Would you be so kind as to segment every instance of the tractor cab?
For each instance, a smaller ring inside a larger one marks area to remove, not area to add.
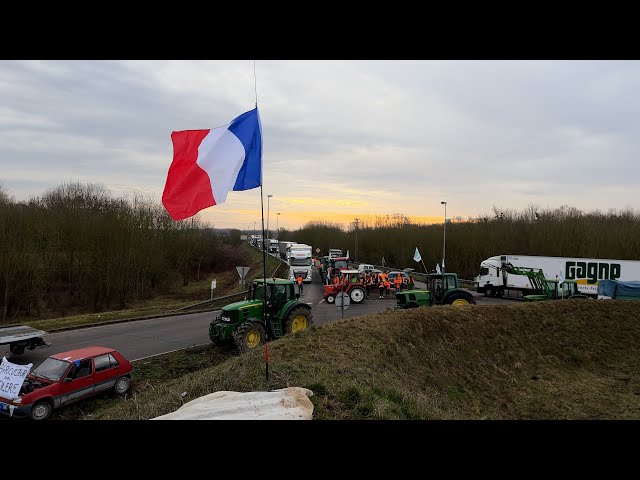
[[[459,284],[457,274],[453,273],[446,273],[442,274],[429,274],[426,282],[428,290],[432,292],[434,303],[441,303],[447,292],[451,290],[459,288]]]
[[[267,314],[276,315],[288,302],[299,299],[299,294],[295,293],[294,283],[288,280],[278,279],[273,278],[267,280],[266,286]],[[252,282],[250,289],[251,294],[250,298],[255,301],[263,301],[265,297],[265,284],[264,279],[257,279]]]

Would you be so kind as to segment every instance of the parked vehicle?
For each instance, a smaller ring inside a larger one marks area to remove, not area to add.
[[[408,282],[409,276],[407,273],[398,271],[392,271],[388,273],[388,278],[391,283],[392,288],[395,286],[394,281],[396,276],[401,276],[403,280],[403,284],[406,285]]]
[[[640,281],[628,281],[606,280],[601,280],[598,285],[598,299],[609,299],[632,300],[640,300]]]
[[[250,286],[249,299],[224,306],[220,315],[214,318],[209,327],[209,336],[212,342],[216,344],[232,341],[240,353],[249,351],[264,343],[265,339],[270,341],[281,337],[285,334],[289,334],[308,329],[313,325],[313,317],[310,305],[299,300],[299,295],[295,293],[294,282],[288,279],[271,278],[254,280]],[[265,287],[267,303],[265,307]],[[263,319],[263,311],[265,315],[266,323]]]
[[[5,414],[18,417],[29,417],[34,420],[43,420],[49,418],[54,409],[110,390],[120,395],[124,394],[129,390],[134,367],[122,354],[111,348],[93,346],[56,354],[49,357],[28,375],[21,388],[19,398],[11,400],[0,397],[0,411]]]
[[[331,284],[324,285],[324,293],[323,297],[328,304],[333,304],[338,293],[343,292],[347,293],[350,297],[351,302],[358,304],[364,300],[366,296],[365,287],[359,275],[359,271],[354,269],[343,269],[340,273],[340,277],[348,276],[348,283],[345,285],[341,282],[337,284]]]
[[[47,332],[23,325],[13,325],[11,326],[0,327],[0,345],[8,344],[12,355],[19,355],[23,353],[25,349],[33,350],[38,347],[50,346],[42,337],[47,334]]]
[[[304,283],[311,283],[312,279],[313,265],[313,255],[311,246],[304,244],[291,244],[288,249],[288,254],[287,261],[290,267],[289,270],[289,279],[294,280],[301,276]]]
[[[328,256],[330,259],[339,257],[343,257],[343,251],[340,249],[329,249],[329,254]]]
[[[297,242],[287,241],[279,241],[278,247],[278,251],[281,258],[285,260],[287,259],[287,255],[288,249],[291,245],[295,244]]]
[[[358,271],[362,273],[368,273],[374,270],[374,265],[368,264],[359,264],[358,267]]]
[[[632,281],[640,278],[640,261],[567,257],[524,256],[519,255],[502,255],[489,258],[481,262],[479,275],[475,279],[478,292],[491,296],[499,295],[510,296],[518,298],[528,294],[535,294],[535,288],[526,276],[510,274],[504,267],[508,264],[518,267],[534,268],[542,270],[546,279],[552,281],[556,281],[562,271],[562,277],[566,280],[577,280],[579,292],[593,297],[597,296],[598,281],[607,279],[625,281]]]
[[[444,305],[452,305],[459,306],[472,304],[476,303],[471,292],[468,290],[459,286],[458,277],[456,273],[446,273],[442,274],[428,274],[426,281],[427,289],[415,289],[396,292],[396,304],[395,309],[415,308],[421,306]]]
[[[324,284],[331,283],[335,275],[339,275],[341,271],[349,269],[348,257],[334,257],[328,259],[326,263],[324,263],[321,272],[322,280]]]

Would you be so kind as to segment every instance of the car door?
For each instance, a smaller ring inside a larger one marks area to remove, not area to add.
[[[94,357],[94,387],[96,393],[107,390],[113,387],[119,375],[122,368],[116,358],[111,353],[101,355]]]
[[[81,360],[74,364],[64,380],[65,384],[68,389],[60,404],[67,404],[90,396],[94,394],[93,365],[93,357]]]

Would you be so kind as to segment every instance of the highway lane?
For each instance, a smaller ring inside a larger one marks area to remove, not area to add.
[[[92,345],[98,345],[112,347],[123,353],[126,357],[134,360],[210,342],[208,335],[209,325],[214,315],[218,315],[219,311],[212,312],[189,314],[92,327],[49,334],[45,338],[51,346],[39,348],[11,358],[8,345],[0,345],[0,356],[7,356],[12,362],[22,364],[32,363],[37,366],[49,355]],[[301,300],[311,305],[314,323],[318,325],[341,319],[342,311],[333,304],[329,304],[323,300],[323,288],[318,270],[314,269],[312,283],[304,285]],[[393,289],[389,299],[379,299],[376,290],[360,304],[351,304],[344,312],[344,319],[379,312],[388,308],[393,309],[395,298]],[[514,301],[483,297],[474,293],[478,305]]]
[[[10,361],[21,364],[27,364],[31,362],[37,365],[47,357],[52,354],[93,345],[112,347],[118,350],[129,359],[135,359],[171,351],[209,342],[208,328],[213,316],[220,312],[210,312],[190,314],[92,327],[49,334],[44,339],[52,345],[32,350],[25,350],[24,354],[12,357]],[[0,350],[0,356],[5,355],[9,359],[9,345],[1,345]]]

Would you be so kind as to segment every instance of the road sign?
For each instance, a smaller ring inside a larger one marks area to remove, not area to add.
[[[344,303],[344,309],[347,309],[350,304],[350,297],[347,293],[343,292],[341,292],[336,295],[335,301],[336,307],[341,308],[342,308]]]
[[[213,279],[215,280],[212,280],[211,285],[211,289],[215,289],[217,285],[217,280]]]
[[[242,285],[248,271],[249,271],[250,267],[237,266],[236,268],[240,277],[239,284],[241,284]]]

